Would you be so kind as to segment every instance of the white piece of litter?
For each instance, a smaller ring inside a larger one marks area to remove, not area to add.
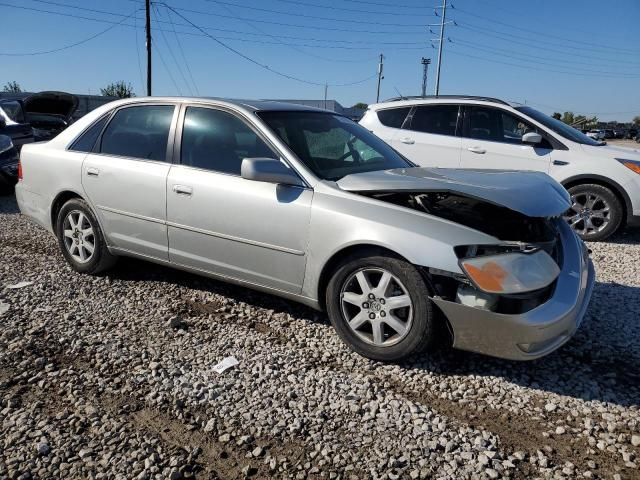
[[[9,310],[10,306],[8,303],[0,302],[0,316],[1,316]]]
[[[7,285],[6,288],[11,289],[19,289],[33,284],[33,282],[29,281],[22,281],[12,285]]]
[[[222,373],[228,369],[235,366],[239,364],[239,362],[235,357],[231,356],[230,357],[226,357],[219,363],[213,367],[213,370],[217,373]]]

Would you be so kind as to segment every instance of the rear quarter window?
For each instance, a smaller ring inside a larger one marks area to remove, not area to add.
[[[395,128],[401,128],[403,123],[412,107],[404,107],[400,108],[397,108],[380,110],[376,113],[381,124],[388,127]]]
[[[72,151],[83,152],[91,152],[106,122],[109,115],[105,115],[95,122],[76,139],[68,149]]]

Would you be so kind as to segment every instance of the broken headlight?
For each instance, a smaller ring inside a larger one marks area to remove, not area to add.
[[[459,261],[460,267],[476,288],[488,293],[507,295],[528,292],[538,290],[548,286],[558,277],[560,270],[558,266],[548,253],[543,250],[537,250],[531,253],[523,252],[513,252],[464,258]]]

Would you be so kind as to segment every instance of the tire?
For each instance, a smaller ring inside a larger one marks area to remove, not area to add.
[[[623,221],[624,211],[621,201],[609,188],[598,184],[582,184],[571,187],[567,190],[571,196],[572,206],[563,217],[577,234],[585,241],[603,241],[617,231]]]
[[[114,265],[117,257],[109,253],[103,233],[95,216],[88,204],[83,199],[75,198],[66,202],[59,211],[56,223],[56,233],[61,251],[66,260],[76,272],[94,275],[106,270]],[[73,236],[68,235],[71,231]]]
[[[414,266],[403,260],[378,251],[368,251],[348,258],[336,269],[328,284],[326,292],[326,302],[329,319],[340,337],[354,351],[367,358],[387,362],[395,362],[413,354],[424,350],[433,344],[436,334],[433,306],[429,299],[430,293],[421,275]],[[365,289],[361,288],[363,277],[376,293],[370,292],[376,298],[370,299]],[[382,279],[392,277],[385,292],[381,290]],[[351,328],[349,321],[355,326],[362,322],[358,328]],[[402,306],[409,298],[410,306]],[[369,315],[375,315],[373,321]],[[350,298],[349,302],[342,298]]]

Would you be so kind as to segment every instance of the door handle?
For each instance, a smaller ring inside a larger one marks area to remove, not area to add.
[[[99,169],[94,167],[88,167],[86,173],[90,176],[98,176],[99,174]]]
[[[173,187],[173,191],[177,194],[182,195],[191,196],[193,191],[191,187],[183,185],[174,185]]]
[[[486,152],[486,150],[480,147],[470,147],[466,149],[469,151],[478,154],[485,154]]]
[[[401,138],[399,141],[405,144],[414,144],[415,142],[412,138],[408,137],[403,137],[405,138]]]
[[[569,164],[569,162],[565,161],[558,160],[554,160],[553,163],[555,165],[560,166],[564,166]]]

